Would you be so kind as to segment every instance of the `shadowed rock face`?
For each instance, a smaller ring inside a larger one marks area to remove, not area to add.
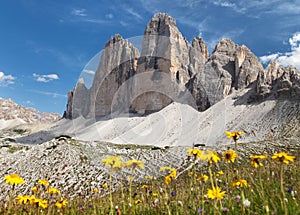
[[[251,97],[255,99],[264,98],[276,90],[276,95],[290,93],[299,94],[299,72],[293,67],[279,67],[277,63],[272,63],[264,70],[257,58],[245,45],[239,46],[229,39],[224,38],[217,44],[212,54],[209,56],[207,47],[204,41],[198,37],[194,38],[191,44],[186,40],[177,28],[175,19],[164,13],[159,13],[154,15],[147,25],[144,34],[141,53],[130,43],[118,34],[111,38],[106,44],[101,56],[100,62],[91,88],[87,89],[82,80],[68,95],[68,102],[65,117],[72,119],[81,115],[88,118],[98,118],[114,112],[132,112],[145,114],[160,110],[168,105],[173,101],[181,102],[189,104],[198,110],[203,111],[221,100],[235,90],[239,90],[251,86],[256,86],[256,95]]]
[[[252,98],[256,99],[260,99],[268,97],[272,95],[276,98],[281,98],[285,99],[294,98],[299,99],[300,89],[300,74],[298,70],[294,67],[290,66],[285,67],[281,66],[276,62],[271,62],[264,71],[260,72],[257,79],[256,90],[256,94]]]

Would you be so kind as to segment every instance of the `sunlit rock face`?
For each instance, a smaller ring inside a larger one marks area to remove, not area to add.
[[[196,37],[189,43],[177,28],[175,19],[164,13],[157,13],[151,19],[146,26],[141,47],[141,52],[131,43],[124,39],[118,34],[110,38],[103,49],[100,60],[91,88],[87,89],[83,80],[79,80],[73,91],[68,92],[68,101],[65,113],[65,118],[73,119],[80,116],[97,119],[112,113],[131,113],[147,114],[161,110],[173,101],[188,104],[200,111],[205,110],[223,99],[234,91],[250,87],[255,91],[251,99],[255,100],[275,94],[277,96],[290,94],[299,95],[299,71],[293,67],[281,67],[274,61],[265,70],[256,56],[244,45],[240,46],[229,39],[225,38],[218,42],[210,56],[207,47],[202,38]]]

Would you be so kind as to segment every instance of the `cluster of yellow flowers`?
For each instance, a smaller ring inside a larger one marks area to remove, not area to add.
[[[44,209],[48,207],[48,200],[44,200],[40,198],[38,198],[33,195],[29,196],[25,195],[25,196],[18,195],[16,198],[16,199],[18,202],[18,204],[22,204],[26,205],[28,203],[32,205],[35,204],[42,208],[44,208]]]
[[[166,176],[165,177],[165,184],[169,185],[171,182],[171,181],[175,179],[177,174],[177,170],[174,168],[169,167],[167,166],[163,166],[165,167],[162,167],[161,166],[160,171],[166,171],[170,173]]]
[[[133,157],[132,160],[128,160],[127,162],[123,162],[121,158],[121,157],[114,156],[110,156],[105,159],[102,160],[102,163],[106,164],[104,165],[109,167],[114,171],[120,170],[123,168],[121,167],[130,168],[133,170],[135,170],[137,168],[144,169],[144,166],[143,161],[139,160],[135,160]]]
[[[36,205],[44,209],[48,207],[49,205],[48,200],[36,197],[36,195],[30,195],[32,196],[26,195],[19,195],[14,199],[16,199],[18,204],[22,204],[27,205],[27,204],[32,205]],[[38,180],[38,185],[42,187],[39,187],[44,189],[39,189],[36,185],[31,189],[35,194],[39,194],[41,190],[46,190],[46,193],[48,193],[52,195],[55,194],[60,194],[60,190],[56,188],[51,187],[47,188],[50,184],[49,181],[43,179],[39,179],[41,180]],[[13,189],[15,185],[19,185],[25,183],[26,181],[17,174],[13,174],[9,175],[3,177],[5,178],[7,184],[13,185]],[[61,197],[56,201],[55,206],[60,209],[61,208],[67,205],[67,200],[66,200]]]
[[[221,156],[217,153],[211,150],[205,152],[199,149],[193,148],[189,148],[187,151],[189,157],[193,157],[195,160],[198,159],[206,161],[210,164],[217,163],[221,160]],[[282,164],[288,164],[294,161],[295,157],[287,154],[286,152],[279,152],[281,153],[276,153],[272,156],[272,160],[277,161]],[[211,199],[223,199],[227,192],[221,190],[218,186],[212,186],[212,189],[208,189],[207,193],[207,197]],[[238,156],[236,152],[232,150],[229,150],[222,153],[223,160],[227,163],[234,163]],[[251,155],[250,158],[250,163],[253,167],[257,168],[258,167],[263,166],[263,164],[260,160],[267,158],[267,155]],[[231,187],[238,187],[240,188],[249,186],[246,180],[242,179],[239,179],[231,183]],[[236,141],[239,135],[244,132],[233,132],[235,133],[226,132],[227,136],[234,137]],[[202,174],[198,180],[200,181],[204,181],[208,180],[209,176]],[[198,174],[191,172],[188,174],[196,178]],[[165,180],[167,185],[169,183],[169,179],[167,177]],[[215,175],[220,175],[219,172]],[[224,174],[221,170],[220,172]]]
[[[216,163],[220,161],[221,160],[221,156],[217,153],[211,150],[205,151],[205,152],[201,150],[193,148],[194,149],[189,148],[188,151],[188,156],[194,156],[195,159],[199,159],[202,160],[207,161],[210,163]],[[238,158],[238,154],[234,151],[232,150],[228,150],[222,154],[222,156],[225,162],[232,163],[234,163],[235,159]]]
[[[281,152],[279,153],[274,153],[271,158],[271,159],[280,163],[281,164],[288,164],[295,161],[295,156],[287,155],[289,154],[285,152]],[[265,155],[252,155],[250,158],[250,163],[253,167],[257,168],[263,166],[263,163],[259,160],[266,159],[268,156],[264,154]]]

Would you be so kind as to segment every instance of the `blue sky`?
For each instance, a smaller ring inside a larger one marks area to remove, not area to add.
[[[109,38],[118,32],[125,38],[142,36],[147,23],[155,12],[166,12],[177,20],[177,26],[184,36],[190,41],[197,36],[203,37],[211,52],[220,38],[227,37],[240,45],[245,44],[258,56],[265,65],[270,60],[278,60],[280,64],[285,65],[292,64],[300,69],[300,2],[296,0],[238,0],[151,0],[147,1],[139,0],[113,0],[109,1],[89,0],[82,1],[64,0],[17,0],[13,1],[3,0],[0,4],[0,97],[11,98],[19,104],[29,107],[34,107],[41,111],[63,113],[67,100],[66,96],[68,91],[74,87],[83,70],[92,73],[85,65],[102,49]]]

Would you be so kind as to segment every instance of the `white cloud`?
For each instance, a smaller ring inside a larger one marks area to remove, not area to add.
[[[224,1],[220,0],[217,0],[219,1],[214,1],[213,4],[217,6],[225,7],[234,8],[235,9],[236,8],[236,4],[226,1],[222,0]]]
[[[260,57],[260,61],[265,64],[271,61],[272,61],[276,60],[279,55],[278,53],[274,53],[276,54],[272,54],[263,56]]]
[[[86,11],[86,9],[72,9],[71,14],[77,16],[83,16],[81,17],[87,16]]]
[[[94,75],[95,73],[95,71],[87,69],[84,69],[83,72],[87,74]]]
[[[79,21],[92,23],[101,24],[105,24],[109,23],[109,21],[100,19],[83,19]]]
[[[58,80],[59,78],[60,77],[56,74],[41,75],[39,74],[33,73],[33,77],[34,77],[36,81],[41,82],[47,83],[48,82],[54,80]]]
[[[14,82],[14,81],[16,78],[11,75],[5,75],[3,71],[2,73],[0,70],[0,86],[7,86],[15,83]]]
[[[109,19],[113,19],[114,17],[115,16],[111,13],[107,14],[104,16]]]
[[[52,98],[63,97],[67,97],[67,95],[65,94],[61,94],[54,92],[41,91],[37,90],[27,90],[30,92],[36,93],[44,95],[54,97]]]
[[[296,32],[289,40],[289,43],[292,51],[283,53],[278,53],[262,56],[260,58],[261,62],[266,64],[267,63],[271,61],[276,61],[281,65],[286,66],[291,65],[297,67],[299,70],[300,68],[300,32]]]
[[[120,24],[124,27],[130,26],[129,25],[129,23],[122,21],[120,21]]]
[[[138,13],[131,8],[126,8],[126,11],[133,16],[139,20],[143,20],[143,17]]]

